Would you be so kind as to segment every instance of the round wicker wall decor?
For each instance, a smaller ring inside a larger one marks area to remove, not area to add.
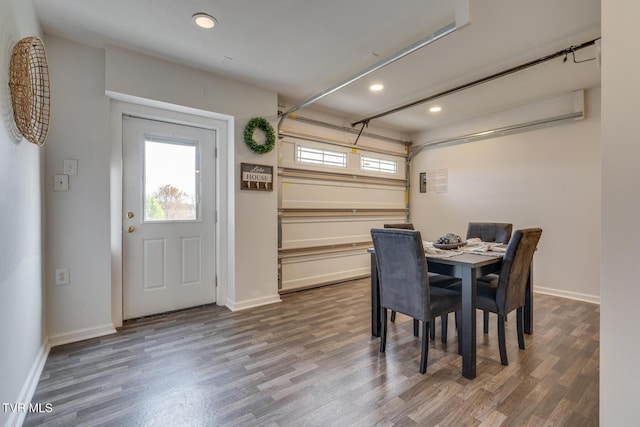
[[[48,133],[50,114],[50,84],[47,58],[43,43],[39,38],[34,36],[24,38],[15,45],[12,51],[9,74],[9,81],[14,119],[18,129],[25,139],[40,146],[44,144]]]

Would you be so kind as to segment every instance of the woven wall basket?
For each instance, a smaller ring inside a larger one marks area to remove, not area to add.
[[[50,84],[47,58],[43,43],[39,38],[34,36],[22,39],[14,46],[11,57],[9,82],[15,123],[18,129],[25,139],[40,146],[44,144],[48,133],[50,114]]]

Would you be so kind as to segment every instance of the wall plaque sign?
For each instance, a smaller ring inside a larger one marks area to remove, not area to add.
[[[271,166],[253,164],[241,163],[241,189],[246,190],[269,191],[273,191],[273,167]]]

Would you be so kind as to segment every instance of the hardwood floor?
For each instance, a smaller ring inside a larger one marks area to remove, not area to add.
[[[52,413],[28,413],[24,426],[54,425],[67,426],[368,426],[372,425],[469,426],[598,426],[599,334],[599,306],[540,294],[535,295],[534,334],[525,336],[527,350],[518,350],[515,321],[507,323],[508,368],[500,365],[495,319],[492,314],[489,335],[482,334],[481,312],[478,318],[478,377],[472,381],[461,377],[461,358],[457,355],[455,328],[449,327],[448,345],[443,345],[437,336],[430,346],[427,373],[419,375],[420,340],[412,335],[412,322],[400,314],[395,324],[390,326],[386,354],[378,353],[379,339],[370,337],[369,280],[365,279],[281,296],[283,302],[234,313],[223,307],[209,306],[128,322],[117,334],[52,348],[32,402],[53,405]]]

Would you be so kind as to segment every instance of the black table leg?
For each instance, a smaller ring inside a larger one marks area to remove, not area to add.
[[[476,378],[476,289],[477,285],[476,280],[476,273],[475,269],[465,268],[462,273],[462,332],[462,336],[462,373],[464,377],[471,379]]]

